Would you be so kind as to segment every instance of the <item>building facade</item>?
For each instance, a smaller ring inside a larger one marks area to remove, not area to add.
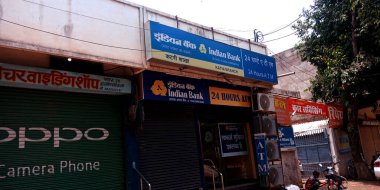
[[[138,171],[146,178],[154,189],[205,189],[220,185],[231,186],[244,184],[248,187],[268,184],[268,160],[259,162],[266,154],[257,154],[261,147],[254,135],[263,133],[262,117],[274,112],[265,109],[273,105],[273,100],[261,99],[254,95],[272,87],[277,81],[276,65],[274,59],[266,55],[266,47],[171,15],[120,0],[97,0],[89,4],[79,1],[24,1],[2,0],[0,5],[0,148],[3,158],[0,163],[0,189],[138,189],[141,176]],[[269,163],[276,165],[281,162],[279,155]],[[254,106],[259,100],[263,102],[261,107]]]

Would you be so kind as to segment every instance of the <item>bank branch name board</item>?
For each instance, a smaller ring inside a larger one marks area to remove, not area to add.
[[[277,84],[277,77],[275,59],[266,55],[261,54],[239,48],[199,36],[174,28],[153,21],[149,21],[146,25],[147,41],[147,50],[148,60],[155,59],[188,66],[195,67],[247,78],[268,82],[273,84]]]

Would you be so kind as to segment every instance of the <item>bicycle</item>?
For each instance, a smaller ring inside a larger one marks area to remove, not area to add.
[[[341,182],[340,187],[339,186],[339,182],[331,180],[329,181],[327,181],[323,183],[321,183],[318,190],[339,190],[348,189],[348,181],[347,179],[342,176],[339,176],[343,178]]]
[[[348,187],[348,180],[344,177],[336,174],[336,173],[333,166],[340,162],[336,162],[338,163],[331,163],[334,165],[332,166],[328,166],[326,167],[328,168],[323,171],[325,175],[327,188],[329,190],[340,190],[347,189]],[[320,166],[321,167],[322,167],[321,163]]]

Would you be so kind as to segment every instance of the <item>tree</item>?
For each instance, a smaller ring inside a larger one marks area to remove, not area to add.
[[[357,133],[357,114],[358,106],[373,102],[377,99],[380,99],[379,93],[380,83],[380,0],[314,0],[314,3],[309,10],[304,10],[302,14],[303,18],[298,21],[293,27],[298,35],[302,40],[296,47],[300,53],[303,60],[307,60],[317,68],[317,74],[311,82],[310,90],[313,95],[314,100],[318,100],[328,103],[339,103],[345,105],[346,110],[352,110],[352,116],[345,122],[344,129],[351,134],[353,142]],[[360,148],[358,139],[353,144],[353,149]]]

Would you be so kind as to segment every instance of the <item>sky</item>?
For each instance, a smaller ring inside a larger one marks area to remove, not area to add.
[[[295,32],[290,26],[272,34],[267,34],[271,32],[288,25],[299,17],[303,9],[309,9],[314,0],[128,0],[128,1],[164,12],[200,24],[247,39],[254,39],[253,30],[256,29],[260,31],[265,35],[263,41],[269,51],[270,55],[278,53],[293,47],[299,40],[296,35],[289,35]],[[283,38],[283,36],[289,36]],[[282,39],[274,40],[278,38]]]

